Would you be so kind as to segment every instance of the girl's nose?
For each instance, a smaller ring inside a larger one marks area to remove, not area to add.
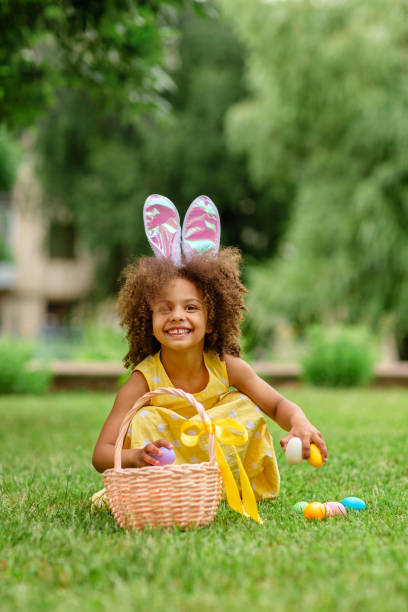
[[[172,321],[173,320],[182,320],[184,317],[184,311],[181,309],[174,309],[171,314]]]

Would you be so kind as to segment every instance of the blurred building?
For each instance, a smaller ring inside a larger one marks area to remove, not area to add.
[[[47,218],[41,210],[39,186],[35,179],[32,163],[27,161],[21,168],[17,182],[12,192],[0,194],[0,334],[15,334],[27,337],[35,337],[53,330],[57,332],[65,326],[70,314],[77,303],[90,292],[92,285],[92,274],[93,270],[91,258],[80,246],[72,220],[61,210],[59,215],[52,219]]]

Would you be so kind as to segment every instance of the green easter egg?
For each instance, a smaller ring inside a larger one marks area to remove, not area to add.
[[[309,502],[303,501],[298,501],[292,508],[292,510],[298,514],[299,514],[303,515],[303,511],[306,506],[307,506]]]

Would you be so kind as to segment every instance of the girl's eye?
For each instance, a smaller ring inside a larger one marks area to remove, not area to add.
[[[187,307],[186,305],[186,310],[188,311],[192,311],[197,310],[197,307],[194,305],[188,305]]]

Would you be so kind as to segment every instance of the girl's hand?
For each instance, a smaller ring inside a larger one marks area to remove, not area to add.
[[[161,464],[157,459],[152,456],[153,454],[159,456],[162,454],[160,447],[165,447],[171,449],[173,445],[168,441],[164,439],[159,439],[152,443],[146,444],[144,448],[140,449],[136,449],[135,454],[135,467],[143,467],[151,465],[156,466]]]
[[[322,455],[323,462],[327,462],[327,448],[321,433],[305,418],[299,418],[293,425],[289,432],[280,442],[283,451],[285,451],[288,443],[291,438],[296,437],[300,438],[302,441],[303,459],[308,459],[310,455],[310,444],[313,443],[318,447]]]

